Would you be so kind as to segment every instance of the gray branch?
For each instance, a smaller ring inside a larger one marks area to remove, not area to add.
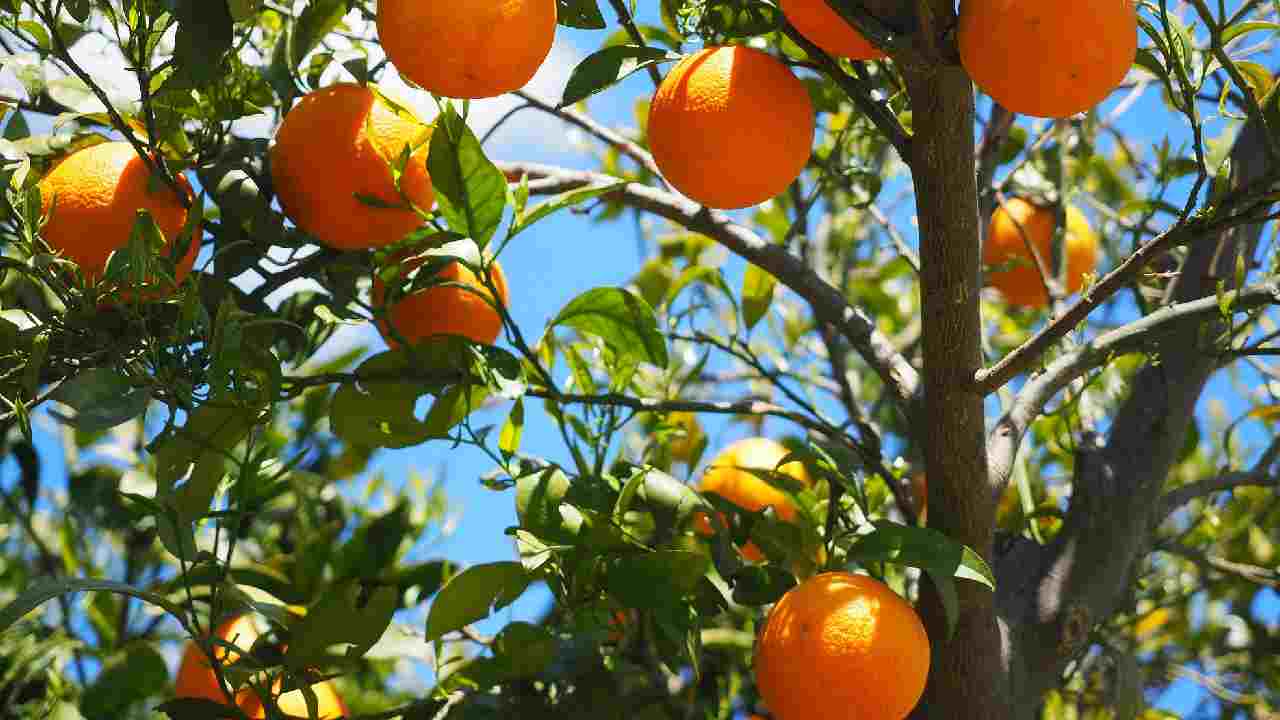
[[[917,416],[920,382],[918,373],[865,312],[849,303],[838,289],[829,284],[783,247],[769,242],[748,228],[735,223],[723,213],[709,209],[675,194],[644,185],[629,183],[608,196],[623,204],[665,218],[692,231],[704,234],[736,254],[771,274],[808,303],[819,320],[834,325],[889,388],[909,417]],[[576,171],[534,163],[500,163],[499,167],[510,177],[528,176],[530,194],[555,194],[590,186],[605,186],[619,182],[618,178],[596,172]]]

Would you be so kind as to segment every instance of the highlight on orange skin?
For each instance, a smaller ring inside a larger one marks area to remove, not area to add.
[[[930,641],[914,608],[884,584],[869,577],[845,572],[827,572],[808,579],[787,592],[773,608],[757,640],[755,656],[756,684],[769,710],[780,720],[819,718],[826,720],[903,720],[917,704],[924,690],[930,662]]]
[[[177,240],[187,221],[188,211],[173,189],[158,179],[153,180],[151,168],[129,142],[107,142],[77,150],[59,160],[37,183],[41,193],[41,211],[48,219],[40,234],[51,249],[76,263],[89,283],[94,283],[104,275],[110,254],[127,248],[141,208],[148,211],[165,238],[166,253]],[[179,284],[192,271],[200,246],[200,231],[196,228],[186,254],[176,263],[175,279]],[[175,179],[190,201],[193,196],[189,182],[180,174]],[[162,293],[166,288],[154,288]]]
[[[226,698],[207,656],[194,641],[188,641],[178,668],[175,684],[175,698],[201,698],[225,704]],[[261,635],[251,615],[241,615],[225,622],[215,630],[214,636],[243,650],[248,651]],[[240,653],[216,644],[213,648],[214,655],[224,667],[237,663],[241,657]],[[238,698],[246,693],[240,692]]]

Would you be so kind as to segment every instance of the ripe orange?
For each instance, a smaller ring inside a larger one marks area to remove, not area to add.
[[[407,111],[389,106],[367,87],[343,82],[307,94],[287,114],[276,135],[270,155],[273,185],[283,210],[300,228],[331,248],[346,250],[380,247],[398,241],[421,225],[421,217],[405,204],[406,199],[423,211],[432,207],[434,196],[426,168],[427,144],[431,129]],[[402,174],[398,193],[391,170],[407,145],[413,152]],[[376,199],[376,204],[369,204],[358,195]]]
[[[335,720],[348,716],[348,711],[332,682],[326,680],[311,685],[311,689],[315,693],[317,701],[317,720]],[[309,718],[305,695],[301,689],[295,689],[279,695],[276,700],[277,706],[281,712],[290,717]],[[266,711],[263,703],[256,693],[250,692],[240,705],[244,713],[255,720],[266,720]],[[283,683],[279,678],[274,685],[277,694]]]
[[[175,686],[175,698],[201,698],[224,704],[226,700],[207,657],[194,642],[188,642],[179,665]],[[229,620],[215,630],[215,636],[244,650],[249,650],[261,635],[251,615],[240,615]],[[318,701],[318,720],[333,720],[347,715],[346,708],[330,680],[312,685]],[[246,686],[236,693],[236,704],[246,715],[256,720],[266,718],[262,700],[256,692]],[[308,718],[305,696],[299,688],[278,696],[277,705],[287,715]],[[221,646],[214,646],[214,655],[224,667],[235,664],[241,657],[239,653]],[[283,682],[277,678],[275,686],[278,691]]]
[[[1020,198],[1012,198],[994,212],[990,222],[983,254],[983,262],[989,266],[1008,266],[1004,269],[990,272],[986,276],[990,284],[1000,290],[1009,304],[1037,308],[1046,307],[1049,298],[1039,271],[1027,248],[1028,240],[1035,247],[1047,271],[1053,266],[1052,241],[1055,224],[1055,212],[1050,208],[1039,206]],[[1072,294],[1082,288],[1085,275],[1097,268],[1099,241],[1083,214],[1076,207],[1068,206],[1066,210],[1066,290]]]
[[[961,4],[958,32],[958,44],[962,63],[978,87],[1006,108],[1014,112],[1043,117],[1065,117],[1087,110],[1100,102],[1122,82],[1135,59],[1137,47],[1137,15],[1134,0],[1074,0],[1070,2],[1027,2],[1023,0],[966,0]]]
[[[759,692],[776,720],[801,720],[820,717],[829,720],[903,720],[918,702],[924,690],[930,662],[930,645],[925,629],[913,607],[886,586],[870,577],[844,572],[829,572],[814,576],[787,592],[772,610],[757,640],[755,651],[755,673]]]
[[[435,94],[456,98],[487,98],[518,90],[528,83],[549,54],[554,40],[557,17],[557,0],[503,0],[484,2],[424,2],[420,0],[378,0],[377,28],[380,41],[387,56],[404,78]]]
[[[210,665],[208,658],[195,642],[188,642],[180,662],[175,683],[175,696],[179,698],[202,698],[225,704],[226,698],[219,685],[216,674]],[[261,635],[251,615],[242,615],[227,621],[215,630],[214,636],[247,652]],[[240,659],[240,654],[223,646],[214,646],[213,651],[215,656],[224,667],[234,664]],[[238,693],[238,701],[243,701],[247,693]]]
[[[773,507],[779,518],[789,522],[795,519],[796,510],[787,494],[744,468],[772,471],[789,452],[783,445],[767,438],[755,437],[741,440],[730,445],[715,458],[701,479],[700,490],[717,493],[737,506],[749,511],[760,511],[767,507]],[[811,482],[803,465],[797,461],[778,468],[780,472],[805,485]],[[741,548],[743,557],[753,563],[764,559],[763,554],[755,544],[750,542]],[[695,528],[700,534],[711,535],[715,530],[707,517],[698,515]]]
[[[686,57],[669,72],[652,99],[647,127],[650,148],[658,167],[675,188],[693,200],[714,208],[731,209],[756,205],[784,191],[804,168],[809,158],[815,125],[813,106],[805,87],[783,64],[765,52],[747,47],[710,47]]]
[[[1053,267],[1053,229],[1055,214],[1052,209],[1015,197],[992,213],[981,261],[989,266],[1005,265],[1005,269],[986,274],[988,281],[1002,293],[1009,304],[1030,307],[1048,306],[1048,296],[1035,261],[1027,250],[1028,240],[1035,247],[1047,271]],[[1089,220],[1073,206],[1067,206],[1066,215],[1066,292],[1073,293],[1084,287],[1084,276],[1098,267],[1098,237],[1089,226]]]
[[[455,261],[441,269],[436,276],[441,283],[462,283],[466,288],[453,285],[434,286],[415,291],[391,303],[386,312],[386,319],[378,322],[379,330],[390,347],[395,348],[399,346],[391,330],[392,326],[407,342],[416,343],[434,335],[458,335],[481,344],[494,344],[502,329],[502,316],[490,303],[494,298],[480,279],[466,265]],[[495,259],[489,266],[492,281],[499,293],[499,300],[504,307],[510,304],[505,276],[499,263]],[[387,303],[385,283],[376,274],[373,285],[373,306],[378,309]],[[408,272],[424,262],[420,257],[406,263],[401,272]]]
[[[862,34],[822,0],[780,0],[780,7],[789,22],[806,38],[828,54],[858,60],[871,60],[886,57],[884,53],[869,42]]]
[[[187,220],[187,210],[174,191],[157,178],[153,180],[147,164],[128,142],[107,142],[79,150],[63,158],[38,183],[41,194],[42,212],[49,216],[41,234],[51,248],[78,264],[89,283],[103,276],[110,253],[127,247],[139,209],[148,210],[166,238],[166,251],[178,237]],[[176,265],[176,280],[180,281],[192,270],[199,248],[199,236],[197,232],[185,257]],[[185,178],[177,176],[189,199],[192,191]]]

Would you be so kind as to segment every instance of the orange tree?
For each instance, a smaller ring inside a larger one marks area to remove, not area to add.
[[[999,0],[740,0],[432,2],[353,0],[0,0],[0,160],[0,442],[0,718],[629,718],[856,717],[987,718],[1168,717],[1156,702],[1171,685],[1192,686],[1203,717],[1271,717],[1278,709],[1277,573],[1277,251],[1269,233],[1280,154],[1280,97],[1273,74],[1278,5],[1254,0],[1011,2]],[[638,220],[649,256],[616,285],[584,291],[536,326],[512,319],[523,294],[496,265],[564,209],[584,226]],[[418,551],[449,528],[443,489],[416,478],[392,491],[370,461],[414,447],[481,452],[494,469],[479,479],[516,507],[512,560],[467,567]],[[589,170],[489,159],[466,100],[514,90],[547,61],[554,35],[594,41],[555,98],[518,90],[508,125],[540,112],[581,133]],[[756,477],[762,497],[724,498],[701,481],[727,429],[784,443],[776,467],[732,467]],[[540,620],[475,627],[537,583],[554,599]],[[325,349],[340,326],[380,327],[392,350]],[[625,93],[648,81],[631,129],[592,118],[626,115]],[[562,448],[521,443],[535,420],[556,429]],[[118,55],[130,92],[101,78],[106,57]],[[981,264],[991,218],[1003,240],[994,265]],[[1002,295],[995,280],[1017,271],[1026,299]],[[402,72],[420,111],[389,85]]]

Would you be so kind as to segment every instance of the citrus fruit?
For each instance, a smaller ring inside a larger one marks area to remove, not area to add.
[[[958,44],[962,64],[979,88],[1010,111],[1041,117],[1064,117],[1083,112],[1100,102],[1121,83],[1136,58],[1138,25],[1134,0],[1076,0],[1072,2],[1028,2],[1024,0],[966,0],[961,3],[958,32]]]
[[[779,61],[763,51],[741,46],[709,47],[686,57],[667,74],[651,101],[647,126],[649,143],[656,164],[670,183],[685,196],[713,208],[732,209],[755,205],[782,193],[800,173],[809,159],[815,124],[813,107],[804,85]]]
[[[277,133],[270,154],[272,183],[283,211],[298,227],[333,249],[350,250],[379,247],[398,241],[421,225],[421,218],[405,201],[425,211],[433,205],[434,196],[426,165],[430,128],[402,107],[393,106],[368,87],[343,82],[308,93],[287,114]],[[392,170],[407,146],[412,152],[396,186]]]
[[[786,493],[746,469],[773,470],[788,453],[787,447],[767,438],[755,437],[737,441],[725,449],[714,459],[701,479],[700,490],[718,494],[746,511],[758,511],[772,506],[780,519],[790,522],[795,518],[796,510]],[[792,462],[780,467],[778,471],[805,485],[811,481],[804,467],[800,462]],[[763,554],[755,544],[749,542],[741,548],[744,558],[755,563],[764,559]],[[695,521],[697,531],[703,535],[711,535],[715,531],[707,516],[699,514]]]
[[[1054,263],[1052,244],[1055,225],[1055,211],[1051,208],[1040,206],[1021,198],[1011,198],[993,212],[983,252],[983,261],[988,267],[999,268],[988,272],[987,277],[990,284],[1000,290],[1007,302],[1014,305],[1036,308],[1046,307],[1049,298],[1034,259],[1028,251],[1028,242],[1035,247],[1046,269],[1050,270]],[[1085,276],[1097,268],[1099,241],[1084,215],[1075,207],[1069,205],[1066,210],[1066,291],[1073,294],[1082,288]]]
[[[175,686],[175,698],[201,698],[224,704],[226,700],[207,656],[194,642],[188,642],[179,665]],[[215,630],[213,636],[242,650],[250,650],[261,634],[251,615],[240,615],[225,622]],[[345,716],[348,712],[330,680],[311,685],[318,699],[318,720],[331,720]],[[267,717],[262,700],[252,688],[245,686],[236,693],[236,704],[249,718],[260,719]],[[304,694],[299,688],[279,695],[277,706],[287,715],[304,718],[309,717]],[[224,668],[235,664],[241,658],[241,654],[222,645],[214,645],[213,653]],[[274,684],[278,693],[283,682],[278,678]]]
[[[152,174],[148,165],[128,142],[107,142],[80,149],[63,158],[38,183],[41,194],[42,213],[48,216],[41,234],[50,248],[76,263],[88,281],[93,282],[103,275],[111,252],[127,248],[140,209],[147,209],[164,235],[166,252],[178,237],[187,220],[187,210],[173,189]],[[175,279],[180,282],[192,270],[199,248],[199,236],[196,232],[185,256],[177,263]],[[184,177],[178,175],[176,180],[190,199],[192,190]]]
[[[435,274],[436,281],[443,284],[419,289],[388,303],[386,285],[376,274],[373,285],[373,304],[376,309],[387,305],[384,318],[378,322],[379,330],[390,347],[398,347],[397,334],[412,344],[436,335],[460,335],[480,344],[494,344],[502,329],[502,316],[491,304],[493,297],[490,291],[470,268],[454,260]],[[489,263],[490,275],[503,306],[510,306],[505,276],[497,260]],[[402,263],[401,272],[407,273],[422,264],[423,258],[415,258]]]
[[[554,40],[557,17],[557,0],[499,0],[488,2],[425,2],[421,0],[379,0],[377,14],[377,27],[379,39],[388,58],[404,78],[435,94],[455,98],[487,98],[518,90],[529,82],[550,52]]]
[[[787,20],[806,38],[830,55],[859,60],[870,60],[886,57],[884,53],[871,44],[857,29],[852,26],[823,0],[780,0],[780,7]]]
[[[348,716],[348,711],[332,682],[325,680],[311,685],[311,689],[316,696],[317,704],[316,720],[334,720]],[[310,718],[304,692],[300,689],[294,689],[278,695],[275,702],[280,711],[289,717]],[[251,691],[239,705],[246,715],[255,720],[263,720],[267,717],[264,704],[257,694]],[[283,684],[280,678],[273,685],[278,694]]]
[[[178,669],[175,684],[175,697],[180,698],[201,698],[225,704],[226,699],[207,656],[194,641],[189,641],[186,645]],[[249,650],[261,635],[251,615],[241,615],[225,622],[215,630],[213,636],[242,650]],[[223,667],[232,665],[239,661],[241,654],[222,645],[214,645],[212,651]],[[242,701],[247,693],[242,690],[236,697]]]
[[[930,663],[929,637],[913,607],[884,584],[869,577],[843,572],[818,573],[787,592],[773,608],[756,642],[754,667],[759,692],[776,720],[803,720],[820,717],[826,720],[901,720],[909,714],[923,693]]]

